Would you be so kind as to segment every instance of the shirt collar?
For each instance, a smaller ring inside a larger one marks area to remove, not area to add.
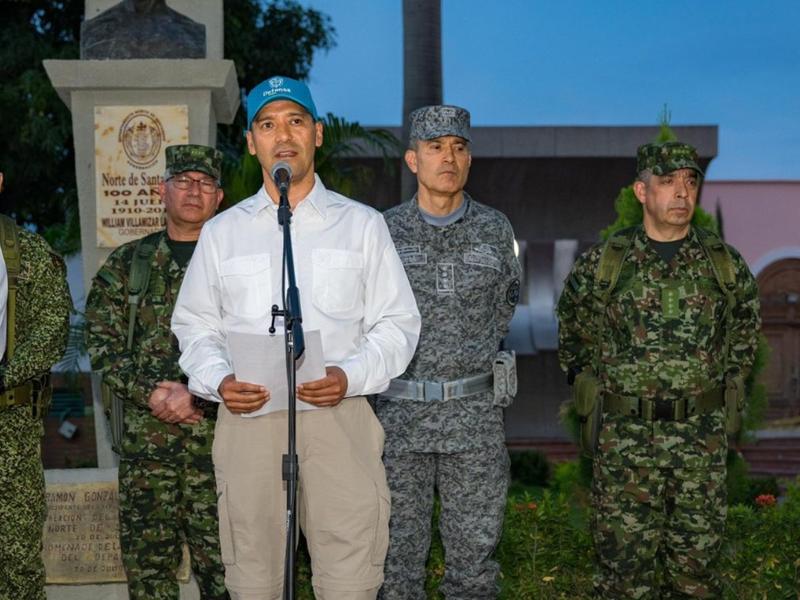
[[[293,211],[293,215],[301,211],[301,214],[309,209],[312,210],[324,220],[326,216],[329,202],[327,190],[316,172],[315,174],[315,183],[308,195],[302,200],[298,204]],[[277,206],[266,192],[263,184],[256,194],[242,201],[239,205],[242,209],[254,216],[265,210],[277,213]]]

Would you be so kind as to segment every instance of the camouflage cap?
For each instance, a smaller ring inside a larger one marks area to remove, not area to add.
[[[457,136],[471,143],[470,128],[470,113],[464,108],[448,105],[435,105],[418,108],[409,114],[409,140],[413,142],[417,140],[428,140],[444,136]]]
[[[165,179],[186,171],[195,171],[205,173],[220,182],[221,179],[222,160],[223,156],[221,152],[214,148],[202,145],[186,144],[169,146],[165,149],[166,163]]]
[[[685,168],[691,168],[703,177],[703,172],[697,164],[698,158],[696,150],[691,145],[675,141],[651,143],[640,146],[637,151],[637,174],[649,169],[654,175],[664,175],[673,171]]]

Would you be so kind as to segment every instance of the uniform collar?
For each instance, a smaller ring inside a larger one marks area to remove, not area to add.
[[[318,175],[315,173],[315,183],[308,195],[298,203],[293,211],[293,215],[305,213],[310,210],[324,220],[326,218],[329,201],[328,196],[328,192]],[[256,194],[244,200],[237,206],[255,217],[263,211],[268,211],[277,215],[277,206],[267,193],[263,184]]]
[[[642,224],[637,226],[634,244],[642,254],[642,256],[647,256],[649,260],[657,258],[661,259],[660,255],[653,244],[650,243],[650,239],[647,234]],[[680,256],[689,249],[694,247],[700,243],[696,229],[691,223],[689,229],[683,243],[675,256]]]
[[[637,226],[636,238],[644,245],[649,245],[649,238],[642,223]],[[687,243],[694,243],[697,239],[697,234],[694,225],[690,224],[689,229],[685,238],[684,238]]]
[[[471,212],[472,198],[466,191],[462,191],[463,195],[463,202],[462,206],[465,208],[464,212],[458,220],[445,226],[446,227],[465,221],[469,216]],[[411,206],[410,207],[416,218],[421,222],[430,225],[423,217],[422,211],[419,206],[418,196],[416,192],[411,201]],[[463,207],[458,207],[460,208],[455,210],[459,210]],[[431,226],[435,227],[435,225],[431,225]]]

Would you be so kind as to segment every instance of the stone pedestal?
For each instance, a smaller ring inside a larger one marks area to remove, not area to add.
[[[234,63],[228,60],[188,59],[180,60],[150,59],[146,60],[44,61],[46,71],[59,96],[71,110],[72,116],[80,215],[84,289],[88,290],[93,276],[113,248],[98,248],[95,158],[95,108],[119,106],[186,106],[188,110],[188,142],[214,146],[216,139],[216,124],[233,122],[240,99]],[[106,435],[107,429],[98,393],[95,393],[95,414],[98,443],[98,466],[113,467],[117,464]]]
[[[83,281],[86,290],[99,267],[111,252],[113,244],[98,226],[98,176],[101,180],[105,170],[98,168],[99,161],[107,156],[108,150],[96,147],[98,114],[123,112],[146,113],[148,108],[164,109],[164,115],[180,114],[180,142],[215,146],[217,123],[232,123],[239,105],[240,97],[234,62],[221,59],[222,36],[207,26],[207,42],[209,59],[77,60],[72,61],[44,60],[44,67],[56,91],[71,111],[74,141],[81,230]],[[68,522],[70,509],[81,512],[81,501],[70,504],[72,492],[85,495],[89,483],[108,488],[116,479],[116,456],[111,452],[107,425],[99,394],[99,381],[95,375],[93,382],[95,426],[99,469],[50,470],[46,474],[50,498],[60,502],[57,509],[68,514],[62,520]],[[47,597],[62,600],[123,599],[128,597],[125,583],[101,583],[78,585],[47,585]],[[114,543],[107,540],[95,559],[89,556],[66,555],[62,561],[73,565],[72,571],[110,567],[102,563],[105,549],[111,548]],[[159,159],[163,162],[164,146],[170,142],[169,126],[177,121],[163,116],[166,134],[158,138],[163,144],[149,146],[154,154],[151,166]],[[188,600],[199,599],[196,583],[181,584],[181,599]],[[110,515],[116,509],[116,495],[105,509]],[[218,6],[221,24],[221,0],[195,5]],[[51,550],[71,547],[64,542],[51,544]],[[107,139],[116,140],[117,132],[109,128]],[[56,527],[51,534],[70,533]],[[150,192],[157,184],[149,181],[146,186]],[[98,230],[106,239],[99,239]],[[78,577],[73,583],[82,583]],[[159,204],[157,196],[152,201]],[[53,581],[69,581],[58,578]]]

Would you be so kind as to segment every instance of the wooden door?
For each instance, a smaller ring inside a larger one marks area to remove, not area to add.
[[[800,416],[800,259],[785,259],[768,266],[758,277],[763,325],[762,329],[769,342],[771,353],[765,376],[769,402],[767,418],[774,419]]]

